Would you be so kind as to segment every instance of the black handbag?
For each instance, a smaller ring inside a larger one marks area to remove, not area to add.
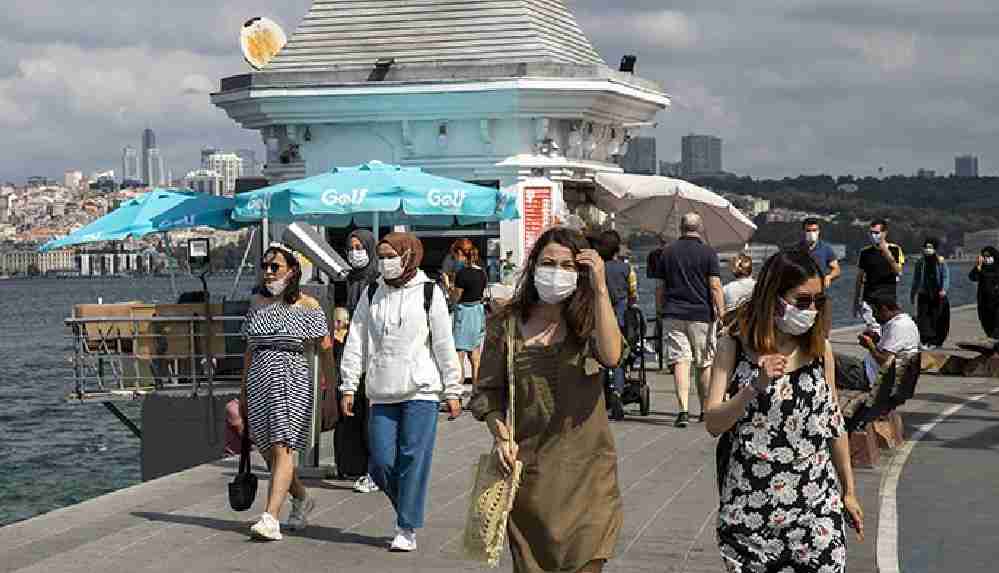
[[[233,511],[246,511],[252,507],[257,490],[258,480],[251,470],[250,455],[250,441],[248,428],[244,428],[240,458],[239,470],[233,481],[228,486],[229,501]]]

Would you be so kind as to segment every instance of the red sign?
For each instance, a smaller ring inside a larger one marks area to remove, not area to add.
[[[524,189],[523,227],[524,231],[524,260],[526,261],[536,241],[552,224],[552,189],[548,187],[529,187]]]

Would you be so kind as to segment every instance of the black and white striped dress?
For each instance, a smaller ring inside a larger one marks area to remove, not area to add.
[[[275,302],[270,304],[252,308],[246,316],[243,329],[252,357],[247,377],[247,402],[249,427],[253,441],[261,451],[268,451],[272,445],[283,444],[294,450],[304,449],[308,442],[312,411],[312,385],[304,352],[305,344],[310,340],[322,338],[329,334],[326,316],[322,310]]]

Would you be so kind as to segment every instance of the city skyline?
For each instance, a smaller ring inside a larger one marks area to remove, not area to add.
[[[999,146],[999,123],[989,87],[991,61],[985,56],[999,44],[987,24],[999,17],[999,7],[968,0],[941,5],[924,0],[868,6],[842,1],[783,3],[771,6],[731,6],[716,2],[674,2],[667,8],[651,0],[624,1],[610,6],[598,0],[578,0],[568,2],[605,61],[613,68],[624,53],[638,55],[637,74],[661,82],[675,103],[672,109],[659,115],[657,127],[642,134],[657,136],[660,160],[679,161],[681,135],[692,132],[717,135],[725,141],[725,171],[765,178],[814,173],[865,175],[911,173],[923,168],[950,175],[956,154],[979,156],[981,175],[996,175],[996,161],[989,154]],[[0,66],[0,121],[11,133],[0,156],[0,180],[22,181],[33,174],[57,178],[68,168],[89,172],[121,167],[122,147],[149,125],[170,145],[160,151],[177,176],[197,167],[201,144],[212,141],[225,149],[251,149],[263,156],[260,138],[236,126],[207,100],[223,76],[249,72],[238,50],[238,27],[251,16],[271,16],[290,33],[307,10],[311,0],[246,0],[236,9],[182,0],[160,7],[106,0],[107,7],[137,26],[103,33],[94,13],[70,20],[55,0],[17,1],[19,6],[1,16],[12,34],[0,41],[10,58]],[[167,32],[183,22],[190,31],[183,40]]]

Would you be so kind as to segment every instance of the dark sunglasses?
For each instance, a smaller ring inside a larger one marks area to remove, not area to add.
[[[272,273],[276,273],[280,271],[283,266],[279,263],[270,262],[272,263],[263,262],[265,263],[261,263],[261,269],[266,272],[268,271]]]
[[[814,303],[814,308],[817,310],[822,310],[825,305],[827,298],[825,294],[818,294],[814,296],[805,294],[798,295],[795,301],[790,303],[791,304],[800,310],[810,310]]]

